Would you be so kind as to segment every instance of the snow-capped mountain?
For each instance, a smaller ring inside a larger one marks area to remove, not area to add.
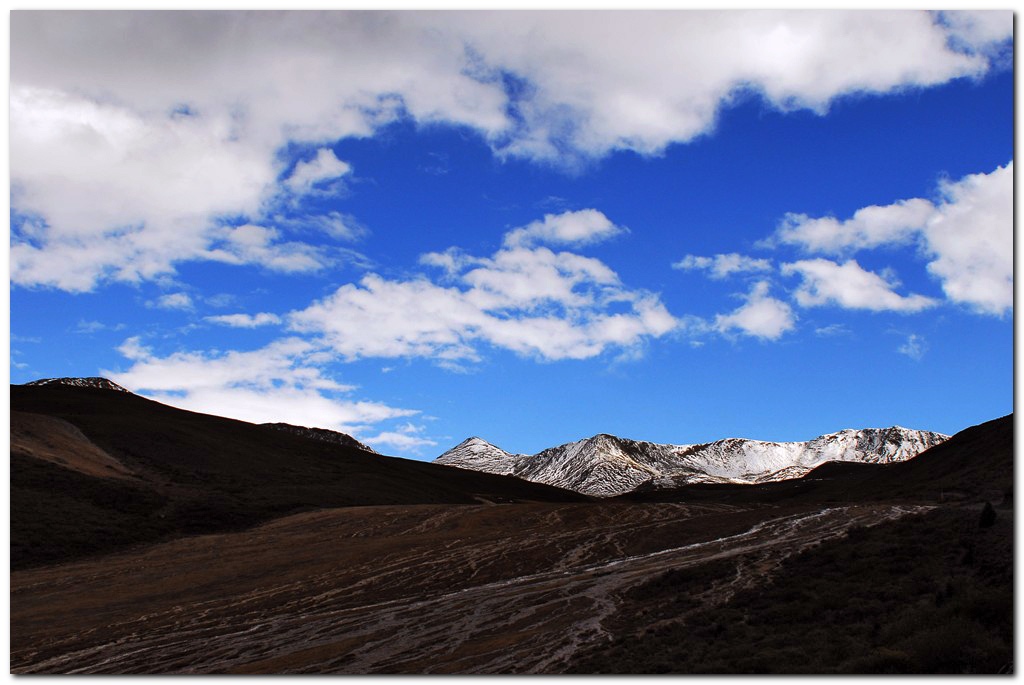
[[[702,482],[758,483],[800,477],[825,461],[853,461],[869,463],[887,463],[906,460],[947,439],[945,434],[895,427],[880,429],[844,430],[807,441],[783,443],[731,438],[703,444],[685,445],[661,444],[631,440],[605,434],[547,449],[534,455],[510,454],[479,438],[470,438],[437,458],[437,463],[516,477],[570,489],[593,496],[613,496],[634,490],[643,483],[646,488],[664,488]]]
[[[435,463],[471,470],[475,470],[500,475],[513,475],[519,463],[530,456],[522,454],[510,454],[478,437],[471,437],[454,447],[435,459]]]
[[[79,387],[85,387],[111,390],[128,393],[130,391],[108,379],[100,377],[62,377],[60,378],[48,378],[40,379],[26,383],[27,386],[64,385]]]
[[[304,427],[285,423],[263,423],[262,426],[316,440],[352,447],[375,454],[380,454],[375,450],[347,434],[329,429]]]

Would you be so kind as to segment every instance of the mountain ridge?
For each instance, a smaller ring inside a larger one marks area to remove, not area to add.
[[[356,446],[311,438],[305,434],[172,407],[132,393],[65,383],[10,385],[12,432],[10,467],[12,568],[26,568],[191,535],[244,529],[285,515],[311,510],[361,506],[506,503],[511,502],[587,502],[587,496],[537,483],[371,453]]]
[[[28,382],[22,385],[29,386],[43,386],[62,385],[74,387],[96,388],[98,389],[111,390],[133,394],[129,390],[118,384],[104,377],[57,377],[55,378],[43,378]]]
[[[282,422],[271,422],[258,424],[265,427],[294,434],[314,440],[356,448],[374,454],[382,454],[361,442],[349,434],[325,428],[301,426]]]
[[[543,450],[533,455],[511,454],[479,437],[469,438],[436,458],[434,462],[456,467],[514,476],[595,496],[606,497],[621,495],[643,485],[647,488],[672,488],[691,483],[760,483],[800,477],[827,461],[889,463],[906,460],[950,438],[943,434],[894,426],[884,428],[845,429],[800,442],[776,442],[737,438],[726,438],[708,443],[688,444],[664,444],[633,440],[604,433]]]

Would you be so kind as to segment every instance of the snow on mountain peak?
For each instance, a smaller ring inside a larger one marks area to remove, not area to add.
[[[476,470],[501,475],[513,475],[517,465],[526,455],[517,454],[513,455],[479,437],[474,436],[465,440],[435,459],[435,463],[472,470]]]
[[[96,388],[116,391],[130,393],[127,389],[105,378],[99,377],[61,377],[59,378],[45,378],[29,382],[24,385],[29,386],[66,385],[66,386]]]
[[[631,491],[643,484],[647,487],[672,487],[695,482],[755,483],[800,477],[825,461],[854,461],[868,463],[889,463],[908,459],[948,438],[941,434],[893,426],[889,428],[853,430],[847,429],[802,442],[779,443],[737,438],[728,438],[710,443],[690,445],[661,444],[631,440],[604,433],[544,450],[534,455],[510,454],[479,438],[470,438],[437,458],[435,462],[457,467],[515,476],[596,496],[612,496]]]

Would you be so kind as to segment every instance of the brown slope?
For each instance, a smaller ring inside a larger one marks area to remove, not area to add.
[[[114,483],[20,454],[11,455],[12,567],[62,560],[184,534],[244,528],[281,515],[313,509],[362,505],[504,502],[517,501],[587,501],[582,495],[521,480],[368,453],[355,448],[323,442],[258,425],[177,409],[128,393],[92,388],[51,385],[11,387],[11,410],[52,417],[72,424],[93,444],[139,476],[139,485]]]
[[[12,454],[20,454],[53,463],[89,476],[104,478],[132,479],[134,475],[124,465],[95,445],[78,429],[66,421],[55,417],[16,411],[11,411],[10,448]]]

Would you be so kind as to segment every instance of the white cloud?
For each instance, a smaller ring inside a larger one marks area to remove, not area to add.
[[[424,428],[410,423],[406,423],[395,430],[389,431],[383,431],[376,435],[363,438],[363,441],[375,447],[390,447],[405,452],[419,454],[422,447],[437,446],[437,441],[422,435]]]
[[[259,264],[271,270],[285,272],[305,272],[318,270],[329,264],[330,260],[321,249],[299,242],[279,242],[280,232],[275,229],[251,224],[245,224],[240,226],[219,228],[214,234],[216,241],[203,253],[203,258],[234,264]]]
[[[309,193],[315,185],[324,181],[343,177],[351,171],[351,166],[347,163],[338,159],[331,148],[320,148],[316,157],[310,161],[301,161],[296,164],[291,174],[284,183],[292,192],[300,194]]]
[[[820,258],[783,264],[780,271],[785,275],[800,275],[803,280],[794,294],[799,305],[805,307],[823,306],[831,304],[850,309],[864,309],[874,311],[916,312],[937,305],[936,300],[917,294],[902,296],[893,291],[899,284],[885,279],[877,274],[863,269],[854,259],[841,264],[825,259]]]
[[[1006,35],[1006,25],[1008,21],[1012,23],[1012,10],[1002,10],[1000,11],[970,12],[940,12],[940,20],[948,25],[951,37],[967,49],[988,53],[999,47]]]
[[[204,320],[232,327],[245,328],[253,328],[270,325],[276,325],[281,323],[281,319],[278,315],[271,313],[261,312],[254,315],[241,313],[226,315],[207,316]]]
[[[443,363],[480,360],[479,345],[488,344],[524,355],[550,360],[591,358],[611,347],[628,348],[641,344],[645,338],[663,336],[679,324],[654,294],[625,288],[614,271],[598,260],[567,252],[555,252],[545,247],[523,247],[517,238],[489,257],[476,258],[456,250],[424,255],[421,262],[444,270],[443,280],[451,285],[441,285],[423,276],[409,280],[388,280],[376,274],[365,275],[358,284],[347,284],[328,297],[288,316],[294,330],[319,334],[339,354],[350,359],[361,357],[430,357]]]
[[[205,298],[205,303],[217,308],[225,308],[234,304],[237,299],[235,295],[228,293],[219,293]]]
[[[105,329],[106,325],[98,321],[91,321],[79,320],[75,330],[76,333],[89,334]]]
[[[815,335],[822,337],[830,337],[848,335],[851,333],[850,329],[844,324],[835,323],[814,329]]]
[[[162,295],[151,305],[159,308],[166,309],[189,310],[193,309],[194,305],[190,296],[184,292],[179,292]]]
[[[297,338],[285,338],[255,351],[199,352],[177,352],[164,357],[157,356],[135,336],[127,340],[117,349],[134,364],[125,372],[106,370],[102,373],[129,389],[161,402],[180,408],[258,423],[280,421],[294,424],[327,428],[356,434],[384,421],[415,415],[419,411],[392,407],[382,403],[338,397],[354,390],[354,386],[341,384],[324,375],[318,365],[323,361],[322,351],[311,343]]]
[[[724,334],[737,330],[747,335],[770,340],[777,340],[786,332],[794,329],[796,317],[789,305],[769,295],[770,284],[766,281],[758,281],[746,298],[746,303],[730,314],[716,316],[712,329]]]
[[[940,184],[938,202],[915,198],[884,206],[870,206],[858,210],[851,219],[840,221],[831,217],[813,218],[800,214],[788,214],[775,234],[776,241],[800,246],[809,251],[836,254],[916,241],[924,254],[932,260],[927,265],[928,271],[939,279],[948,298],[982,313],[1000,315],[1012,309],[1013,298],[1013,166],[1011,162],[991,172],[969,175],[957,181],[945,181]],[[877,306],[867,308],[915,310],[926,306],[925,299],[917,298],[892,307],[892,296],[887,296]],[[861,276],[863,288],[876,290],[883,286],[876,281],[870,287]],[[853,277],[855,269],[849,268],[846,276]],[[830,267],[815,267],[817,274]]]
[[[1013,161],[989,174],[969,175],[957,182],[944,182],[940,188],[943,200],[924,228],[925,248],[934,259],[927,269],[941,280],[943,289],[949,299],[967,305],[980,313],[1001,315],[1013,309]]]
[[[524,227],[518,228],[505,235],[504,242],[506,247],[527,247],[539,243],[554,245],[571,245],[582,246],[603,241],[626,231],[626,229],[615,225],[600,211],[593,209],[586,209],[558,214],[546,214],[542,221],[534,221]]]
[[[323,232],[337,239],[349,242],[355,242],[369,235],[369,230],[353,216],[335,211],[329,213],[303,217],[300,221],[295,221],[294,224],[299,224],[310,227]]]
[[[812,218],[803,214],[790,213],[785,216],[775,236],[780,242],[799,245],[809,251],[840,255],[846,251],[877,247],[881,245],[907,243],[914,239],[935,211],[934,205],[929,201],[915,198],[884,206],[870,206],[857,210],[851,219],[842,222],[832,217]]]
[[[322,180],[343,177],[349,168],[324,145],[348,137],[369,135],[403,115],[421,123],[450,124],[475,130],[500,154],[569,164],[625,148],[649,155],[712,130],[717,112],[743,90],[759,91],[774,108],[825,111],[834,98],[853,92],[883,93],[982,75],[994,43],[1011,37],[1012,14],[871,11],[469,12],[125,12],[19,11],[11,15],[10,152],[12,209],[32,219],[17,232],[10,252],[13,283],[85,292],[106,281],[138,281],[173,272],[179,262],[214,258],[290,271],[315,268],[324,261],[279,233],[257,250],[226,249],[223,219],[261,225],[287,190],[306,192]],[[320,149],[315,160],[298,164],[287,178],[279,152],[292,142]],[[503,75],[524,84],[513,93]]]
[[[985,72],[987,61],[981,54],[954,51],[948,44],[949,28],[927,12],[829,11],[763,11],[611,12],[482,13],[452,16],[487,65],[517,74],[533,86],[528,95],[514,105],[523,122],[504,148],[508,154],[554,158],[568,154],[599,156],[613,149],[630,149],[645,153],[657,152],[670,142],[690,140],[712,128],[717,110],[740,90],[758,91],[773,105],[784,110],[807,108],[821,112],[839,95],[854,92],[884,92],[910,86],[925,86]],[[1013,18],[1005,11],[986,38],[1011,36]]]
[[[672,264],[672,268],[680,270],[707,270],[712,279],[722,279],[735,273],[741,273],[771,271],[772,263],[766,259],[760,259],[734,253],[718,254],[710,257],[687,255],[680,260]]]
[[[273,180],[272,170],[259,152],[239,142],[225,141],[230,125],[224,117],[199,123],[188,117],[153,119],[114,104],[96,102],[76,94],[28,87],[12,87],[10,98],[10,126],[13,208],[35,218],[32,235],[16,234],[11,249],[12,281],[24,285],[46,285],[73,291],[90,290],[101,277],[132,282],[171,272],[175,261],[203,258],[212,238],[212,218],[226,213],[256,213],[263,191]]]
[[[928,348],[927,343],[923,337],[916,334],[912,334],[907,337],[905,342],[898,348],[898,352],[907,356],[916,361],[921,361]]]

